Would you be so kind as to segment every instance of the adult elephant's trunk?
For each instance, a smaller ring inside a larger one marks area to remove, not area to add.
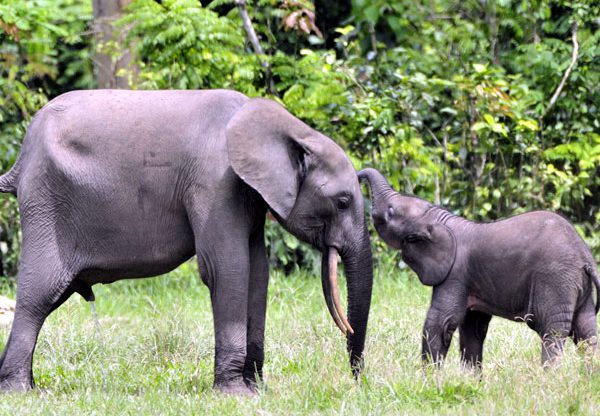
[[[388,200],[389,197],[395,194],[395,192],[390,186],[384,176],[378,171],[372,168],[366,168],[358,173],[359,180],[367,180],[370,189],[371,199],[373,206],[373,211],[381,211],[377,205]]]
[[[346,273],[348,300],[348,315],[347,319],[341,305],[337,283],[337,250],[330,247],[327,252],[323,254],[322,269],[322,277],[324,294],[329,311],[336,324],[347,338],[347,346],[350,356],[350,362],[354,376],[359,374],[362,367],[364,347],[370,306],[373,277],[373,267],[369,235],[365,226],[357,242],[345,251],[342,261]]]
[[[353,373],[356,377],[362,368],[363,356],[371,298],[373,279],[373,263],[372,259],[370,237],[365,223],[361,240],[354,251],[342,258],[346,274],[347,282],[349,321],[354,331],[353,333],[347,336],[347,346],[350,357],[350,362]]]

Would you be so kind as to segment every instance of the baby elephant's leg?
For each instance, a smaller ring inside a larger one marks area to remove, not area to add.
[[[597,335],[596,316],[593,298],[591,292],[579,310],[575,314],[573,322],[572,334],[574,342],[585,355],[590,357],[597,351]]]
[[[533,288],[529,294],[531,307],[529,312],[533,318],[530,325],[542,339],[542,363],[544,367],[549,367],[559,363],[563,350],[565,339],[572,333],[574,317],[580,294],[579,286],[574,283],[581,279],[581,273],[568,258],[558,258],[553,261],[549,261],[532,275],[533,283]]]
[[[444,360],[450,345],[453,333],[458,325],[455,319],[448,320],[441,312],[432,306],[429,310],[427,316],[423,329],[422,338],[422,358],[424,362],[432,362],[435,364],[439,364]]]
[[[565,293],[550,293],[546,292],[537,302],[537,313],[533,313],[537,322],[536,329],[542,340],[542,363],[544,367],[552,366],[558,363],[562,355],[565,340],[571,332],[575,312],[576,294],[569,296]]]
[[[565,340],[567,336],[567,331],[564,330],[552,329],[543,334],[540,334],[542,341],[542,363],[544,367],[551,367],[559,363],[562,356]]]
[[[461,357],[463,364],[479,368],[481,367],[483,346],[487,332],[488,326],[492,316],[486,313],[477,311],[468,311],[465,316],[463,323],[459,327]]]
[[[461,287],[457,288],[444,288],[436,287],[432,296],[432,300],[423,329],[422,340],[422,359],[426,362],[430,360],[437,364],[444,360],[450,345],[453,333],[462,322],[464,318],[466,309],[466,297],[463,292]]]

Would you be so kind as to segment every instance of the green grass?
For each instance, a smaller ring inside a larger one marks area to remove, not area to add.
[[[419,360],[420,331],[429,301],[430,290],[421,286],[412,274],[396,271],[377,272],[367,348],[367,365],[360,384],[350,377],[343,339],[326,312],[319,279],[298,273],[288,278],[273,272],[270,286],[267,325],[265,374],[268,388],[256,398],[225,397],[212,391],[213,349],[213,331],[208,292],[196,276],[193,266],[187,264],[170,275],[158,278],[119,282],[95,288],[102,337],[97,337],[90,306],[75,295],[48,319],[40,336],[34,362],[34,373],[39,387],[31,393],[5,395],[0,398],[0,414],[30,415],[109,414],[119,415],[242,414],[278,415],[299,414],[361,415],[366,414],[592,414],[600,410],[600,367],[591,375],[570,341],[561,366],[546,372],[539,366],[540,345],[536,334],[525,326],[496,318],[492,320],[485,351],[483,376],[460,369],[456,338],[446,363],[442,369],[423,368]],[[9,329],[0,329],[0,345],[6,341]]]

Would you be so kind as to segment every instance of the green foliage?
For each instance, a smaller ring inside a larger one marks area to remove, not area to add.
[[[346,76],[339,71],[339,65],[333,52],[307,49],[301,49],[299,57],[294,58],[279,52],[273,58],[273,72],[278,78],[277,89],[281,94],[281,100],[288,110],[298,117],[305,120],[315,127],[323,131],[332,130],[330,113],[333,108],[346,103],[344,81]]]
[[[128,28],[128,39],[133,46],[138,59],[133,64],[138,71],[136,85],[143,88],[199,89],[204,88],[232,88],[255,96],[253,81],[259,74],[259,62],[244,50],[244,36],[242,28],[229,19],[219,16],[211,10],[202,7],[198,0],[167,0],[160,3],[150,0],[134,0],[128,7],[129,12],[120,22],[120,26]]]
[[[90,18],[91,9],[73,0],[50,1],[34,0],[27,1],[17,0],[7,0],[0,5],[0,170],[4,171],[14,163],[18,150],[17,145],[24,134],[24,125],[46,101],[50,91],[54,88],[66,85],[70,88],[87,85],[91,80],[91,69],[85,65],[89,51],[81,48],[79,54],[74,51],[86,44],[81,34],[85,29]]]

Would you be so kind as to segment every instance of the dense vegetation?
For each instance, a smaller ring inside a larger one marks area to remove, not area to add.
[[[91,0],[4,0],[0,5],[0,172],[6,171],[13,164],[30,118],[47,100],[69,89],[94,88],[93,59],[96,50],[109,51],[117,57],[127,45],[135,51],[131,66],[118,74],[129,78],[132,88],[234,88],[252,96],[269,96],[283,103],[291,112],[339,142],[350,153],[357,168],[375,165],[387,174],[396,188],[428,198],[474,220],[490,220],[531,209],[554,209],[571,219],[598,257],[600,253],[600,117],[600,4],[594,1],[538,0],[426,0],[407,1],[359,0],[335,2],[300,0],[257,0],[249,3],[217,0],[203,4],[196,0],[133,0],[118,26],[127,44],[94,42]],[[3,195],[0,199],[0,235],[6,275],[15,275],[18,246],[18,224],[15,200]],[[279,266],[312,265],[315,255],[272,224],[269,229],[271,260]],[[246,12],[260,40],[260,49],[248,42],[240,14]]]

